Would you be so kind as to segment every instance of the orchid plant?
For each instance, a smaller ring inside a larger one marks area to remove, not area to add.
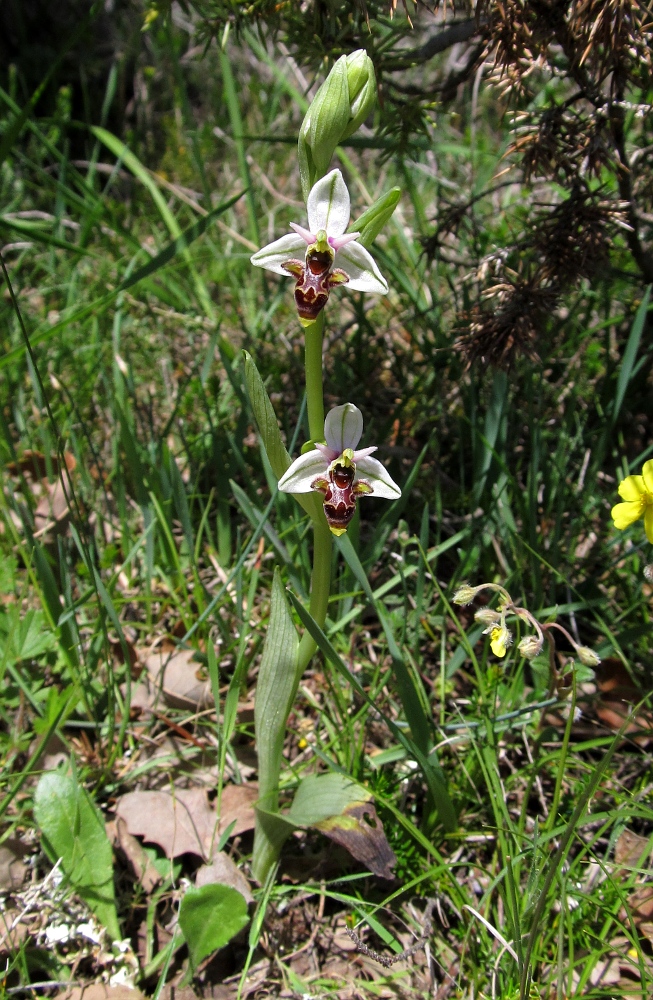
[[[323,355],[324,311],[333,288],[344,285],[348,290],[385,295],[389,287],[368,248],[397,205],[399,189],[387,192],[361,216],[350,232],[350,196],[340,169],[326,170],[337,144],[362,123],[373,103],[376,90],[373,65],[363,51],[339,59],[308,111],[299,135],[299,168],[306,201],[307,226],[291,223],[291,231],[253,254],[251,264],[295,279],[294,296],[298,319],[305,336],[306,398],[310,440],[292,463],[281,441],[274,412],[252,359],[246,358],[246,382],[263,442],[281,491],[293,494],[311,518],[313,530],[313,560],[309,612],[314,624],[321,629],[325,622],[331,585],[332,539],[345,534],[361,497],[399,499],[401,490],[378,459],[372,457],[377,447],[358,448],[363,434],[363,417],[358,407],[348,401],[332,409],[325,418],[323,394]],[[275,576],[270,623],[260,667],[255,706],[255,725],[259,763],[259,799],[252,866],[255,876],[263,882],[274,866],[282,843],[289,832],[288,817],[279,813],[279,778],[286,725],[300,678],[316,649],[316,642],[307,631],[299,642],[279,577]]]

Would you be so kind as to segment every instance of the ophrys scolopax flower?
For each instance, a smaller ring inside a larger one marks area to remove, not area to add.
[[[354,515],[358,498],[362,496],[373,496],[395,500],[401,496],[401,491],[380,461],[369,456],[377,450],[375,446],[356,450],[363,431],[363,419],[360,410],[351,402],[332,408],[327,415],[324,428],[326,444],[316,443],[315,448],[296,459],[279,481],[279,490],[289,493],[305,493],[316,491],[323,494],[325,515],[331,531],[336,535],[343,535]]]
[[[370,253],[356,241],[359,233],[345,233],[350,221],[350,200],[348,191],[340,171],[336,169],[317,181],[311,190],[307,199],[308,229],[291,222],[292,233],[282,237],[258,251],[251,258],[251,263],[282,275],[293,275],[296,279],[294,295],[300,321],[304,325],[314,322],[328,300],[331,289],[337,285],[346,284],[350,289],[385,294],[388,290],[388,286]],[[304,251],[304,260],[292,255]]]

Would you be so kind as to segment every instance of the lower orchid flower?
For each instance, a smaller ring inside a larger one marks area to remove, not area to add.
[[[322,493],[325,516],[332,533],[338,536],[345,532],[354,515],[358,498],[362,496],[372,496],[394,500],[401,496],[401,490],[381,463],[370,456],[378,449],[372,447],[356,450],[363,431],[363,419],[360,410],[351,402],[332,408],[327,415],[324,428],[326,444],[316,443],[314,449],[300,456],[291,465],[279,481],[279,490],[289,493],[307,493],[314,491]]]
[[[295,276],[295,300],[300,321],[305,326],[315,321],[327,302],[332,287],[346,283],[350,289],[386,294],[388,286],[371,255],[357,240],[359,233],[345,234],[350,218],[350,200],[348,191],[340,171],[336,169],[317,181],[309,193],[307,207],[309,230],[291,222],[293,233],[282,237],[258,251],[251,257],[251,263],[282,275]],[[294,257],[300,251],[304,252],[304,260]]]

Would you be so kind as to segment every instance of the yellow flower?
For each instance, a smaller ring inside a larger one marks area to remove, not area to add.
[[[617,529],[623,530],[641,518],[644,519],[645,532],[649,541],[653,544],[653,458],[643,464],[642,475],[630,475],[619,483],[618,492],[624,502],[616,504],[611,510],[611,514]]]
[[[508,647],[512,642],[512,636],[510,630],[503,624],[490,629],[490,643],[492,651],[497,657],[505,657]]]

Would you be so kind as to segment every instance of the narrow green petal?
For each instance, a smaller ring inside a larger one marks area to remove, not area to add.
[[[637,502],[631,502],[619,503],[612,508],[611,513],[616,529],[622,530],[626,528],[642,517],[644,510],[644,505],[641,500]]]
[[[653,459],[649,459],[644,465],[642,471],[642,477],[647,492],[653,495]]]
[[[653,504],[648,504],[645,511],[644,518],[644,522],[646,534],[648,541],[653,545]]]
[[[643,477],[632,475],[626,478],[619,483],[618,490],[620,497],[627,502],[635,502],[639,501],[646,488]]]

